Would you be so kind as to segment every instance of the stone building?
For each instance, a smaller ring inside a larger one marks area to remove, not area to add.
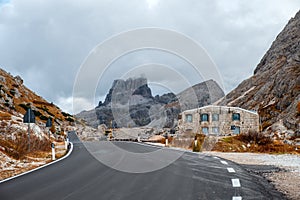
[[[251,111],[236,107],[216,106],[209,105],[211,106],[207,106],[195,109],[185,111],[179,114],[178,119],[178,126],[179,132],[184,132],[189,131],[195,133],[202,133],[208,135],[231,135],[243,133],[252,130],[259,131],[259,116],[256,111]]]

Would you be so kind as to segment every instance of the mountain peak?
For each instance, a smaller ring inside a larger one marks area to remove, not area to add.
[[[279,34],[256,68],[253,76],[239,84],[237,88],[230,92],[223,100],[218,103],[220,105],[225,105],[241,107],[250,110],[257,110],[260,115],[262,123],[262,128],[264,129],[281,120],[287,128],[295,131],[299,129],[298,125],[300,122],[297,112],[297,106],[300,101],[300,10],[294,18],[293,17]]]
[[[217,83],[213,80],[209,80],[195,85],[185,90],[177,95],[171,93],[160,95],[162,96],[157,95],[153,98],[151,90],[148,86],[146,78],[130,78],[126,80],[119,79],[114,81],[105,99],[104,103],[100,102],[98,106],[93,110],[79,113],[77,117],[84,119],[92,126],[96,127],[100,124],[105,124],[110,126],[114,121],[117,127],[128,127],[143,126],[147,125],[152,126],[156,126],[161,128],[166,127],[174,127],[177,121],[178,114],[183,110],[195,108],[211,104],[216,100],[224,96],[224,93]]]

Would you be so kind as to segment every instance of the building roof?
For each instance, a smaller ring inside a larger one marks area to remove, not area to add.
[[[236,109],[244,111],[249,113],[258,115],[258,113],[256,111],[252,110],[248,110],[238,107],[223,106],[210,105],[206,106],[198,108],[187,110],[186,110],[180,113],[191,112],[197,112],[199,110],[206,108],[216,108],[231,109]]]

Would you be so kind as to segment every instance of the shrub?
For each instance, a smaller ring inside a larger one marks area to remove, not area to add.
[[[28,148],[29,140],[28,142],[28,137],[27,133],[23,132],[18,134],[18,136],[15,140],[9,139],[3,140],[5,139],[0,139],[0,145],[4,147],[5,147],[4,153],[5,153],[9,156],[14,158],[15,159],[21,159],[29,153]],[[50,151],[51,149],[51,144],[50,140],[45,139],[41,140],[37,137],[31,133],[30,138],[30,152],[43,151]]]
[[[203,143],[205,138],[205,135],[203,134],[196,134],[195,138],[192,143],[192,148],[194,152],[200,152],[202,148]],[[197,140],[197,145],[195,145],[195,140]]]
[[[35,116],[38,117],[42,116],[42,113],[40,111],[36,110],[32,110]]]
[[[49,118],[43,115],[42,115],[38,117],[42,120],[46,120],[45,121]]]
[[[28,110],[29,106],[24,104],[20,104],[18,105],[26,111]]]
[[[271,144],[273,142],[271,138],[267,136],[266,137],[263,133],[255,131],[248,131],[247,133],[243,133],[235,137],[239,140],[246,143],[254,143],[260,145],[264,145]]]
[[[70,122],[74,122],[74,119],[70,117],[66,117],[68,118],[65,118],[65,120]]]

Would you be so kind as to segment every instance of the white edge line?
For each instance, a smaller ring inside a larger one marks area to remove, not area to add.
[[[0,181],[0,184],[7,181],[14,179],[19,177],[30,173],[46,167],[50,165],[54,164],[66,158],[72,153],[73,149],[73,143],[71,142],[70,141],[71,147],[66,155],[56,160],[46,164],[33,169],[22,173],[12,177],[10,177],[6,179]]]
[[[150,146],[155,147],[160,149],[164,149],[164,148],[166,149],[179,151],[184,152],[196,154],[201,155],[205,153],[201,152],[194,152],[190,150],[180,148],[176,147],[169,147],[161,146],[153,144],[151,144],[144,142],[135,142],[135,144],[138,144],[146,146]]]
[[[227,168],[228,172],[231,173],[235,173],[235,172],[234,168]]]
[[[235,187],[241,187],[240,180],[238,179],[231,179],[232,183],[232,186]]]
[[[229,163],[223,160],[220,161],[220,162],[225,165],[229,165],[227,164]]]

